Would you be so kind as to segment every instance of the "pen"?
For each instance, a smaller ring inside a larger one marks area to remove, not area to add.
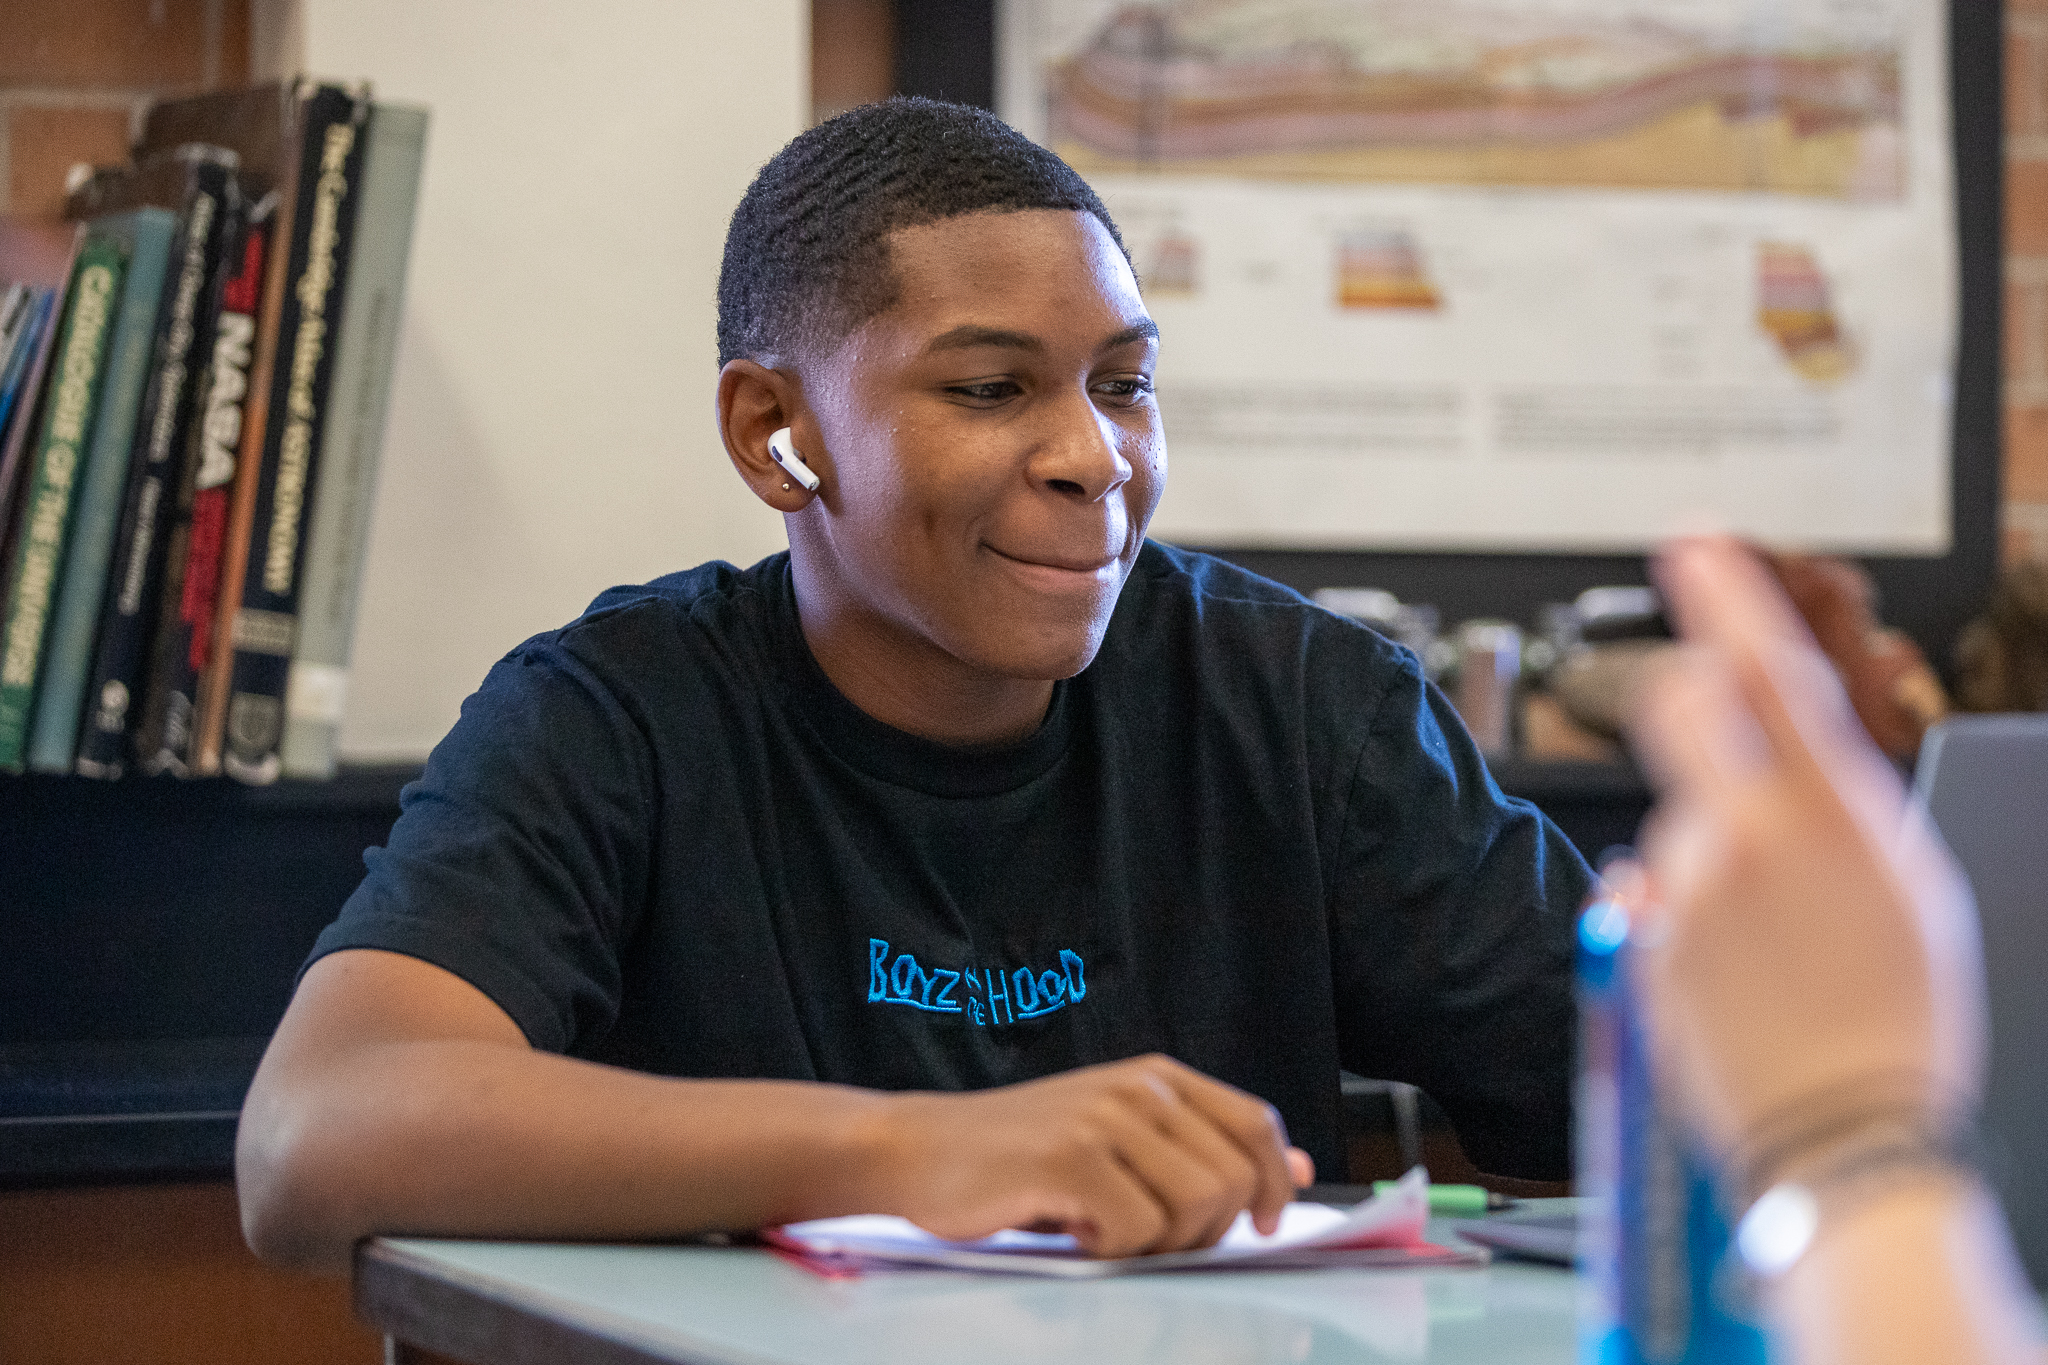
[[[1511,1207],[1515,1202],[1511,1197],[1468,1184],[1444,1184],[1432,1183],[1429,1187],[1429,1205],[1432,1213],[1470,1215]],[[1397,1182],[1376,1180],[1373,1186],[1376,1195],[1392,1190]]]

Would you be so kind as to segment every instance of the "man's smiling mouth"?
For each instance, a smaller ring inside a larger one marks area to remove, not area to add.
[[[1090,558],[1038,554],[1028,557],[1007,552],[992,545],[986,545],[986,549],[999,558],[1028,569],[1044,570],[1081,576],[1097,576],[1118,564],[1118,557],[1114,555]]]

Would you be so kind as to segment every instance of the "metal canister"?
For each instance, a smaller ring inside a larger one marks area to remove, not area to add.
[[[1454,702],[1477,746],[1491,758],[1510,753],[1513,740],[1513,705],[1521,667],[1522,633],[1513,623],[1482,619],[1464,622],[1457,631],[1458,671]]]

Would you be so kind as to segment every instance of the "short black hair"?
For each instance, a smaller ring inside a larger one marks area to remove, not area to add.
[[[1065,161],[982,109],[921,98],[900,97],[850,110],[797,136],[762,168],[731,217],[717,292],[719,364],[741,357],[791,357],[829,352],[862,323],[894,304],[899,287],[888,258],[888,234],[900,229],[973,213],[1047,209],[1086,212],[1100,221],[1129,260],[1119,232],[1099,197]]]

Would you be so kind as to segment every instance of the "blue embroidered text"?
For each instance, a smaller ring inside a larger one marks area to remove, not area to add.
[[[965,1014],[977,1025],[1003,1024],[1043,1016],[1084,998],[1087,992],[1082,957],[1069,949],[1058,952],[1059,969],[1034,972],[1031,968],[935,968],[923,966],[909,951],[891,956],[887,940],[870,938],[867,1002],[900,1005],[936,1013]]]

